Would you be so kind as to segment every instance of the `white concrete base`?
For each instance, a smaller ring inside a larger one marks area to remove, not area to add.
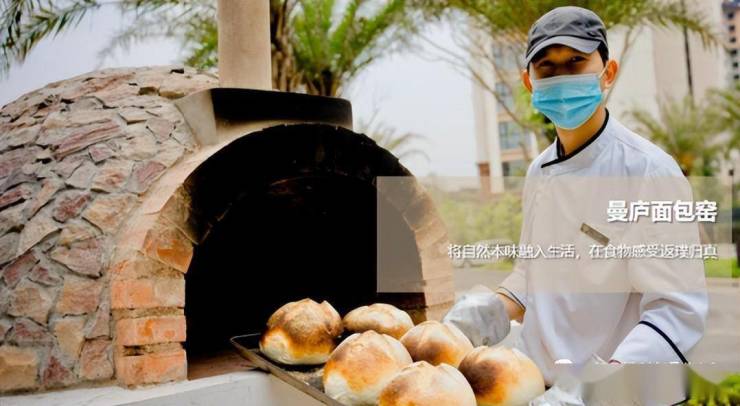
[[[35,394],[0,397],[0,406],[80,406],[97,405],[178,406],[182,405],[195,406],[205,406],[216,405],[221,406],[244,405],[267,406],[317,406],[322,404],[269,374],[259,371],[251,370],[237,372],[190,381],[171,383],[137,389],[127,389],[113,386],[107,387],[74,389]]]

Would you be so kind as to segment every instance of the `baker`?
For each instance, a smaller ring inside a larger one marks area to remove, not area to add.
[[[521,336],[516,345],[535,361],[549,385],[557,378],[557,363],[586,363],[593,360],[615,363],[687,362],[687,352],[702,338],[708,306],[702,259],[621,258],[609,259],[585,258],[597,248],[619,243],[700,243],[697,223],[655,223],[643,220],[632,223],[608,220],[607,212],[612,198],[643,199],[648,196],[665,201],[673,198],[692,199],[688,182],[674,159],[657,146],[625,127],[605,107],[603,94],[614,85],[619,69],[618,61],[610,59],[605,25],[594,12],[580,7],[559,7],[542,16],[530,28],[521,81],[532,96],[533,107],[547,117],[555,126],[558,138],[529,164],[524,184],[523,201],[524,217],[519,245],[571,244],[575,254],[559,259],[532,256],[517,260],[513,271],[496,290],[469,292],[459,298],[443,319],[456,325],[477,345],[494,345],[508,335],[511,319],[522,322]],[[624,206],[615,203],[612,208],[617,212]]]

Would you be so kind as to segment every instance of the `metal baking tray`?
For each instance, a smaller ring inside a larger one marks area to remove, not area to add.
[[[274,362],[261,353],[259,349],[259,341],[261,337],[261,333],[255,333],[246,335],[234,336],[230,341],[242,357],[248,360],[256,367],[272,374],[277,378],[287,383],[326,405],[337,406],[343,406],[343,404],[331,398],[323,392],[322,378],[324,365],[310,366],[287,365]]]

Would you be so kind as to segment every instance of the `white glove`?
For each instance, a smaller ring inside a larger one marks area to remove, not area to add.
[[[470,340],[474,346],[484,345],[489,346],[497,344],[507,336],[510,330],[510,320],[504,304],[495,292],[485,287],[479,285],[462,295],[444,317],[442,321],[451,323],[460,329]]]
[[[528,405],[531,406],[587,406],[581,396],[583,389],[581,385],[577,382],[573,381],[571,382],[556,384],[545,392],[540,396],[530,401]]]

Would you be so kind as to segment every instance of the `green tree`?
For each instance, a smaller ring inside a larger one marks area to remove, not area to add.
[[[512,189],[494,196],[482,196],[479,189],[475,188],[471,189],[467,188],[459,189],[453,191],[437,189],[425,183],[425,186],[432,197],[439,213],[445,224],[449,235],[450,242],[456,244],[472,244],[482,240],[501,239],[509,240],[515,243],[519,241],[523,217],[521,195],[521,190]],[[446,179],[447,186],[454,186],[455,179]]]
[[[12,63],[22,63],[39,42],[45,38],[55,36],[79,24],[87,14],[105,7],[117,7],[132,23],[115,37],[118,45],[127,46],[134,40],[159,35],[171,36],[184,34],[188,28],[188,22],[200,15],[215,11],[215,2],[202,0],[0,0],[0,60],[0,73],[6,73]]]
[[[330,96],[339,96],[348,83],[364,68],[383,55],[393,50],[395,45],[400,44],[406,29],[410,28],[405,0],[390,0],[386,2],[355,0],[348,1],[324,0],[271,0],[271,39],[273,47],[273,88],[285,91],[300,91],[310,94]],[[201,68],[215,67],[217,63],[217,31],[215,13],[192,19],[188,30],[184,35],[190,54],[186,61],[190,65]]]
[[[388,0],[374,10],[363,15],[360,11],[361,3],[370,4],[359,0],[338,3],[333,0],[301,0],[299,5],[302,11],[293,16],[292,23],[295,33],[292,41],[297,64],[300,68],[308,94],[337,95],[346,83],[357,75],[359,71],[373,61],[401,38],[397,35],[399,31],[391,32],[393,28],[403,24],[405,15],[405,0]]]
[[[631,117],[637,122],[639,132],[652,140],[675,158],[685,176],[713,176],[717,171],[721,160],[728,150],[727,134],[722,134],[728,127],[728,123],[723,118],[723,110],[711,102],[699,104],[695,103],[689,95],[681,100],[666,100],[659,103],[659,114],[657,118],[647,111],[639,109],[630,111]]]
[[[730,137],[725,151],[729,157],[729,152],[740,147],[740,82],[735,81],[733,85],[725,89],[716,89],[711,92],[709,102],[716,107],[717,112],[719,113],[720,119],[730,132]]]
[[[311,94],[331,96],[339,95],[349,82],[364,68],[402,42],[405,30],[414,27],[409,22],[406,0],[351,0],[347,1],[325,0],[271,0],[271,36],[273,48],[273,82],[275,89],[287,91],[301,91]],[[41,39],[54,36],[78,24],[89,12],[105,7],[117,6],[129,19],[131,24],[115,36],[112,44],[103,51],[102,56],[119,46],[128,46],[137,41],[155,36],[181,38],[188,54],[186,63],[201,68],[211,68],[217,65],[217,40],[216,9],[214,0],[12,0],[0,0],[3,12],[0,22],[0,69],[5,73],[12,63],[22,62]]]

